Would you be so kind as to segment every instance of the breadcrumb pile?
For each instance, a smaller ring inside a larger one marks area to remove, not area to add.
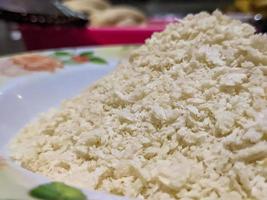
[[[100,80],[75,98],[63,102],[60,108],[50,111],[25,127],[11,145],[11,157],[25,168],[57,180],[83,187],[141,199],[160,200],[267,200],[267,35],[255,34],[255,29],[251,26],[223,15],[217,10],[211,15],[204,13],[189,15],[179,23],[171,24],[163,32],[154,34],[146,43],[131,54],[129,59],[117,67],[115,71]]]

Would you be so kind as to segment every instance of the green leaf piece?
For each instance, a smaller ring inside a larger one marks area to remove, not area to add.
[[[78,189],[67,185],[63,183],[57,182],[51,182],[53,183],[44,184],[37,187],[33,189],[28,193],[33,197],[44,200],[85,200],[87,199],[85,195]]]
[[[71,53],[70,52],[62,51],[56,51],[55,53],[54,51],[54,56],[59,57],[67,56],[71,56]]]
[[[79,54],[81,56],[85,56],[89,58],[89,60],[92,56],[93,58],[94,52],[90,51],[86,51]]]
[[[96,56],[92,57],[91,57],[89,61],[93,63],[100,64],[107,64],[107,61],[105,59],[98,57],[94,57]]]
[[[70,59],[68,60],[64,60],[63,63],[66,64],[71,65],[78,64],[76,62]]]

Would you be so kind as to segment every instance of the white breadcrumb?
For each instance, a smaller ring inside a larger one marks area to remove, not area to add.
[[[216,10],[211,16],[205,12],[195,15],[189,15],[179,23],[169,25],[162,33],[156,33],[142,46],[133,52],[128,61],[122,64],[111,74],[103,78],[75,98],[65,101],[60,108],[47,113],[25,127],[11,144],[11,157],[27,169],[70,184],[87,188],[106,191],[115,194],[142,199],[161,200],[267,200],[267,49],[267,36],[254,33],[255,29],[250,25],[233,20]]]

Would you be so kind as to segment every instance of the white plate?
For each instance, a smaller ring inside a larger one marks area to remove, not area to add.
[[[42,112],[49,110],[52,107],[58,106],[62,100],[73,97],[86,88],[92,83],[112,70],[115,66],[117,62],[111,62],[112,64],[105,67],[95,67],[92,63],[85,67],[69,68],[53,75],[46,73],[37,73],[33,75],[17,78],[10,81],[1,88],[0,93],[0,155],[3,155],[5,159],[9,160],[7,144],[24,125],[36,117]],[[40,175],[35,174],[23,169],[15,164],[11,163],[19,172],[34,180],[31,185],[41,184],[50,180]],[[100,192],[85,190],[83,190],[90,200],[93,199],[106,200],[127,199]]]

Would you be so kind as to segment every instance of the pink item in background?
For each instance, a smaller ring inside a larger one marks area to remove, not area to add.
[[[165,27],[170,21],[162,20],[150,20],[148,24],[144,26],[132,27],[112,27],[96,28],[92,27],[84,28],[52,27],[47,26],[45,27],[30,25],[20,25],[20,29],[27,49],[29,50],[48,49],[52,48],[71,47],[77,46],[100,45],[130,44],[141,44],[155,32],[162,31]]]

